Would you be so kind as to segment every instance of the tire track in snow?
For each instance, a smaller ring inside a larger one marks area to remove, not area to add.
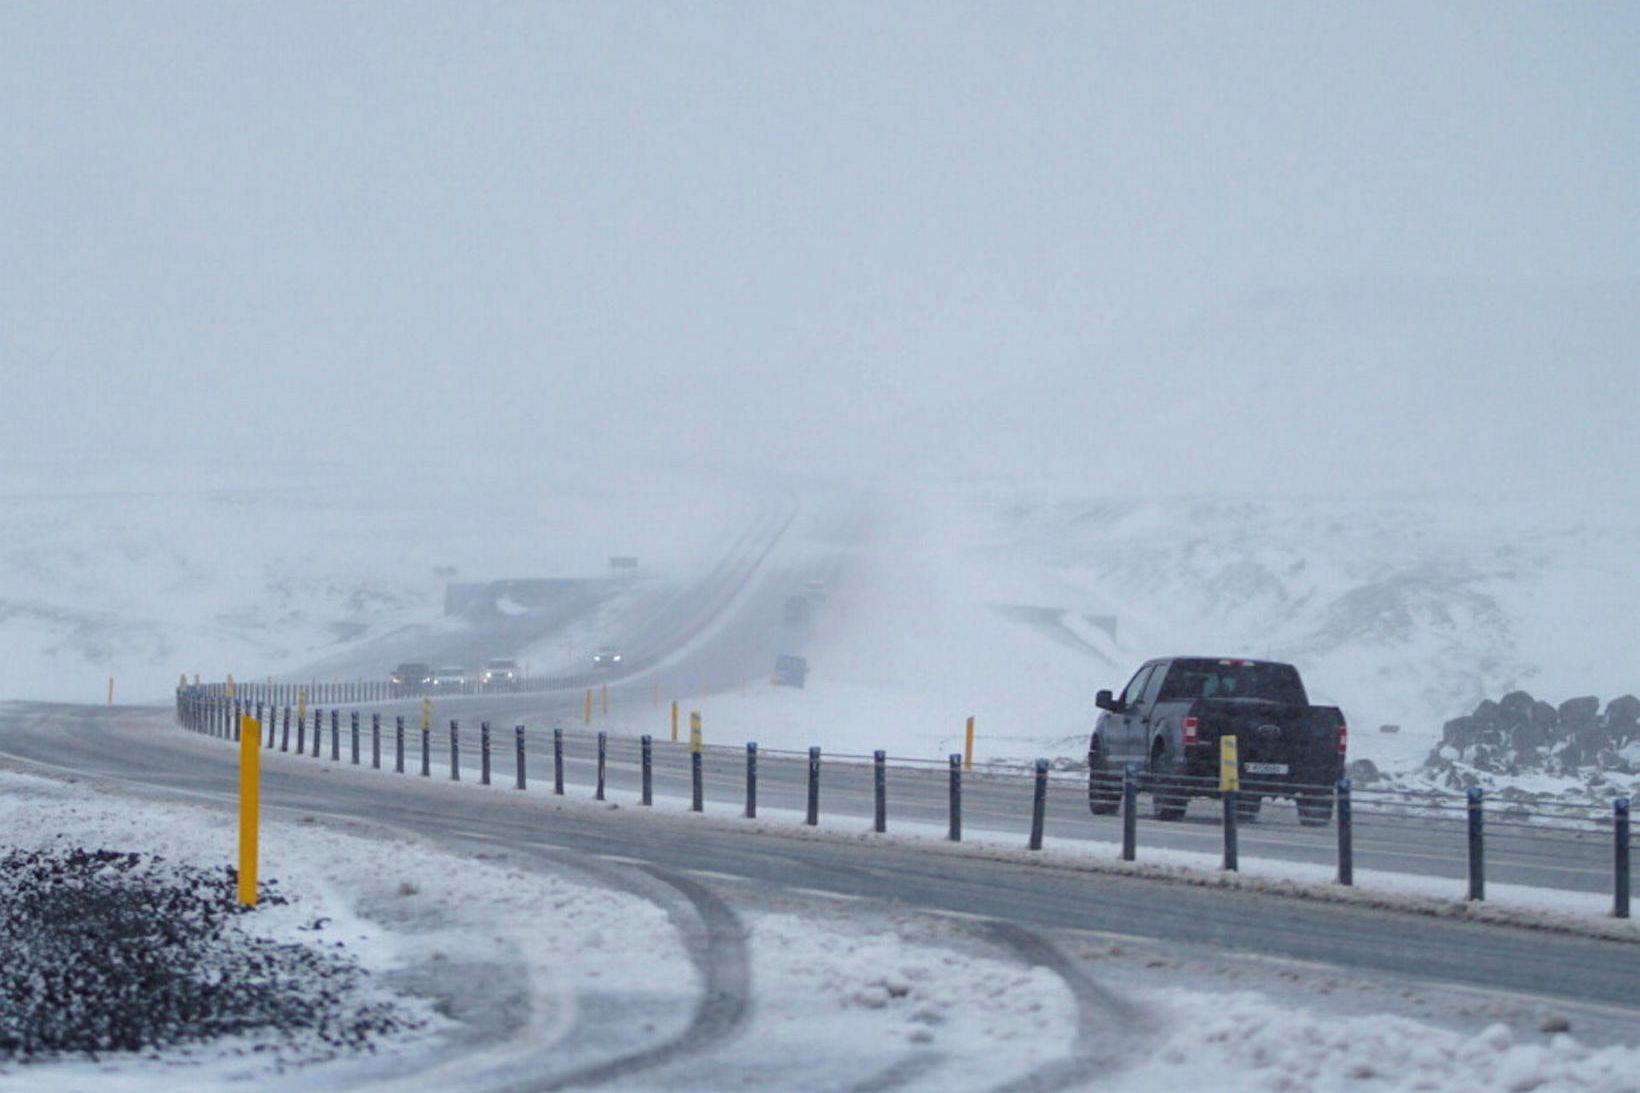
[[[702,978],[701,999],[688,1025],[670,1038],[636,1052],[584,1066],[530,1086],[550,1090],[601,1085],[708,1051],[741,1029],[750,1010],[750,957],[746,928],[729,905],[697,881],[659,867],[644,864],[637,869],[682,895],[690,913],[682,913],[676,905],[668,909]]]
[[[1052,943],[1032,931],[1009,922],[994,920],[986,924],[983,931],[996,942],[1013,950],[1029,965],[1046,967],[1064,981],[1077,1003],[1076,1039],[1071,1053],[995,1088],[994,1093],[1035,1093],[1084,1085],[1095,1075],[1121,1065],[1124,1046],[1148,1029],[1143,1010],[1093,981]]]

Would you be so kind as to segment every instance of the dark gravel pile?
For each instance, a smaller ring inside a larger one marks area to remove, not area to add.
[[[208,871],[131,853],[75,850],[11,851],[0,857],[0,1063],[48,1061],[69,1054],[94,1057],[196,1045],[227,1036],[245,1035],[237,1049],[274,1052],[288,1061],[315,1060],[370,1047],[375,1037],[417,1026],[417,1021],[386,1003],[359,1001],[356,992],[364,973],[336,942],[322,948],[323,920],[313,923],[315,945],[274,942],[238,928],[238,916],[257,913],[235,902],[236,874],[232,868]],[[264,885],[263,903],[287,902]]]

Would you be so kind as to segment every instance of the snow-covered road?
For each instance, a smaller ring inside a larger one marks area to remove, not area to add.
[[[1441,986],[1358,967],[1281,959],[1214,945],[1215,926],[1173,941],[1096,928],[1044,928],[1034,907],[1017,916],[957,911],[921,900],[883,901],[838,886],[807,885],[801,844],[791,844],[787,885],[772,884],[712,849],[710,830],[684,816],[645,815],[650,841],[676,832],[703,849],[694,859],[566,848],[585,806],[546,811],[532,794],[505,797],[538,838],[493,831],[477,786],[397,784],[416,809],[333,808],[271,792],[263,871],[291,903],[247,917],[243,928],[281,939],[344,947],[384,995],[441,1015],[423,1036],[384,1043],[374,1056],[290,1064],[237,1043],[152,1058],[0,1065],[0,1088],[210,1088],[243,1078],[298,1087],[483,1088],[561,1084],[639,1089],[1056,1088],[1355,1088],[1370,1075],[1375,1088],[1498,1088],[1545,1079],[1549,1088],[1632,1089],[1633,1009],[1571,1004],[1517,992]],[[181,734],[158,739],[183,792],[89,777],[72,782],[7,772],[0,780],[0,816],[7,846],[100,845],[203,865],[231,863],[235,834],[224,794],[211,790],[221,745]],[[371,775],[333,768],[334,791]],[[618,808],[603,813],[604,828],[633,828]],[[1117,905],[1147,914],[1124,886]]]

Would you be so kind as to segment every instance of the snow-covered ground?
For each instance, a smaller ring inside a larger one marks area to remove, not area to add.
[[[447,580],[607,575],[610,555],[630,555],[685,582],[716,558],[751,519],[761,496],[716,488],[698,478],[660,473],[638,476],[559,465],[547,470],[499,466],[483,475],[444,469],[422,457],[344,472],[297,464],[273,470],[225,462],[178,478],[173,468],[130,464],[7,464],[0,467],[0,493],[7,515],[0,527],[0,697],[74,701],[101,700],[112,676],[117,701],[163,701],[183,674],[250,679],[299,671],[406,628],[448,629],[443,596]]]
[[[739,691],[685,697],[706,715],[710,739],[937,758],[961,747],[965,718],[975,716],[981,758],[1078,757],[1083,751],[1098,687],[1118,688],[1141,659],[1173,650],[1281,657],[1298,662],[1317,699],[1341,704],[1353,725],[1352,752],[1389,771],[1409,771],[1436,746],[1443,721],[1518,686],[1554,701],[1577,694],[1616,696],[1637,689],[1628,651],[1640,644],[1640,588],[1624,574],[1640,543],[1640,523],[1620,508],[1597,519],[1545,505],[1442,498],[1131,500],[881,482],[867,493],[812,488],[798,503],[840,514],[835,538],[784,542],[777,560],[796,574],[812,564],[832,575],[809,632],[793,639],[812,667],[805,690],[768,687],[765,665],[748,665]],[[347,661],[351,651],[405,632],[434,635],[466,625],[442,613],[445,580],[606,573],[609,554],[626,553],[684,583],[715,561],[776,491],[666,474],[639,477],[565,468],[545,477],[514,468],[480,480],[410,463],[404,471],[338,478],[296,464],[283,471],[198,470],[190,480],[165,479],[140,466],[58,468],[15,464],[0,471],[9,516],[0,532],[0,697],[99,700],[111,676],[119,699],[161,698],[182,673],[256,678]],[[631,604],[618,599],[526,650],[544,663],[577,663]]]
[[[714,739],[936,757],[961,749],[965,718],[976,716],[978,756],[1012,759],[1082,755],[1093,719],[1092,694],[1100,687],[1119,689],[1139,662],[1174,652],[1278,657],[1299,664],[1315,700],[1340,704],[1352,724],[1351,754],[1389,770],[1409,770],[1439,742],[1443,722],[1520,685],[1555,700],[1577,694],[1612,696],[1640,689],[1628,651],[1640,644],[1640,589],[1624,568],[1640,546],[1640,522],[1616,510],[1605,525],[1563,521],[1540,506],[1441,499],[1100,501],[949,489],[888,498],[842,583],[820,604],[808,653],[812,671],[803,691],[763,684],[701,700]]]
[[[365,970],[368,995],[425,1015],[425,1032],[384,1041],[371,1055],[294,1064],[256,1051],[249,1039],[146,1056],[0,1065],[0,1089],[197,1089],[276,1081],[284,1088],[476,1089],[556,1052],[576,1056],[577,1004],[618,997],[629,1021],[603,1024],[602,1050],[619,1054],[677,1034],[700,987],[676,926],[654,902],[592,882],[585,872],[522,867],[502,853],[455,858],[405,836],[321,817],[276,818],[264,825],[262,873],[289,901],[238,920],[254,936],[345,951]],[[904,1061],[908,1089],[988,1088],[1066,1055],[1076,1039],[1076,1003],[1055,972],[985,949],[951,920],[854,901],[817,908],[775,899],[741,907],[749,936],[753,1014],[745,1033],[663,1083],[669,1087],[829,1088]],[[1362,1009],[1362,998],[1255,989],[1235,970],[1230,991],[1187,974],[1168,987],[1112,945],[1099,953],[1106,985],[1138,1009],[1138,1029],[1114,1064],[1089,1073],[1084,1088],[1142,1091],[1196,1086],[1229,1089],[1501,1089],[1630,1090],[1640,1050],[1622,1042],[1590,1047],[1553,1026],[1543,1030],[1438,1013],[1425,1020]],[[234,824],[222,810],[157,801],[0,771],[0,829],[4,847],[103,847],[210,866],[234,860]],[[657,1088],[639,1073],[616,1084],[623,1089]],[[500,1009],[511,1009],[514,1026],[496,1020]],[[490,1007],[471,1003],[474,993],[491,995]]]

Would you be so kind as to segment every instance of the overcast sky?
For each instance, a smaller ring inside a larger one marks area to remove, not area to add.
[[[0,17],[0,457],[135,450],[167,460],[209,462],[238,436],[258,451],[295,450],[318,460],[582,461],[870,475],[917,472],[1110,492],[1162,485],[1261,490],[1498,489],[1613,490],[1640,480],[1640,6],[1632,4],[939,4],[6,4]]]

